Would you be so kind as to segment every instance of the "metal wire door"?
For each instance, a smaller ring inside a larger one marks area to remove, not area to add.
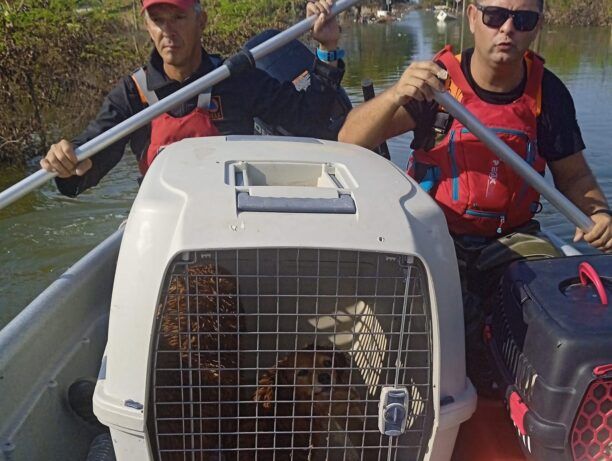
[[[184,253],[171,263],[161,292],[152,351],[148,429],[156,459],[167,460],[293,459],[338,460],[422,459],[432,428],[433,416],[431,370],[431,317],[424,266],[415,258],[404,255],[347,250],[276,248],[205,251]],[[398,404],[389,402],[389,412],[379,403],[388,388],[405,393],[402,416],[403,431],[395,435],[383,435],[389,417],[396,418]]]

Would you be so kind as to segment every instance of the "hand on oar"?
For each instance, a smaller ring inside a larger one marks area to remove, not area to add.
[[[405,105],[411,99],[432,101],[434,99],[435,91],[443,92],[445,89],[443,82],[447,77],[447,71],[431,61],[422,61],[420,62],[413,62],[404,72],[400,79],[390,90],[398,107]]]
[[[65,178],[76,175],[81,176],[87,172],[92,167],[92,161],[88,158],[79,163],[76,155],[74,151],[74,146],[68,141],[64,139],[59,142],[51,146],[47,154],[40,162],[41,167],[47,171],[52,173],[56,173],[61,178]]]
[[[340,28],[335,16],[331,16],[331,10],[334,4],[334,0],[310,0],[306,7],[307,17],[318,14],[319,15],[313,27],[313,38],[319,42],[322,48],[332,51],[336,49],[340,36]]]
[[[590,232],[585,234],[581,229],[577,228],[575,234],[573,241],[577,242],[583,238],[588,243],[595,248],[608,253],[612,252],[612,216],[606,213],[603,212],[599,213],[591,214],[591,218],[594,223],[594,225]]]

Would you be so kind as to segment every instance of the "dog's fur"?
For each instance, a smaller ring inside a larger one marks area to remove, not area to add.
[[[350,359],[345,353],[320,346],[309,347],[286,356],[277,363],[276,367],[267,371],[261,376],[258,387],[253,398],[258,404],[258,417],[256,421],[258,459],[270,459],[288,454],[292,460],[315,460],[335,457],[330,453],[343,454],[346,446],[347,459],[359,459],[355,449],[350,449],[351,441],[346,435],[348,431],[363,431],[364,407],[362,399],[354,386],[350,381]]]
[[[235,278],[213,265],[192,265],[182,274],[173,275],[166,294],[158,310],[159,337],[155,382],[157,388],[150,390],[157,421],[158,447],[161,451],[161,461],[192,459],[191,452],[195,450],[196,459],[215,459],[219,451],[236,447],[235,436],[223,435],[237,431],[235,418],[239,398],[238,385],[240,381],[238,372],[239,356],[239,311]],[[164,422],[158,418],[168,418]]]

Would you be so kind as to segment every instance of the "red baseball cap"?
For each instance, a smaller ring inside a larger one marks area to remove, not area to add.
[[[199,2],[199,0],[142,0],[142,11],[154,5],[161,4],[168,4],[173,5],[185,11],[192,7],[194,4]]]

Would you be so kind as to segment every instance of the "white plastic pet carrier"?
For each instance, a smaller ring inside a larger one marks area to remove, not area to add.
[[[118,460],[394,460],[449,459],[460,423],[470,417],[475,407],[475,394],[465,375],[461,297],[453,245],[442,214],[432,200],[394,165],[367,150],[350,145],[309,139],[257,137],[219,137],[185,140],[168,147],[148,172],[129,217],[120,251],[112,300],[108,343],[94,399],[95,415],[110,428]]]

